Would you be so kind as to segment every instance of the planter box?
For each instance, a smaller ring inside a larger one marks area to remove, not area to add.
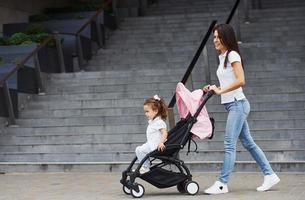
[[[40,64],[41,70],[42,72],[51,73],[60,73],[61,71],[59,63],[57,49],[54,47],[46,46],[39,51],[38,56]],[[11,24],[4,24],[3,27],[3,34],[5,37],[9,37],[13,34],[17,32],[25,32],[27,28],[30,24],[28,23],[15,23]],[[17,47],[16,50],[21,51],[27,46],[32,46],[36,47],[37,45],[38,44],[35,44],[31,45],[16,45],[6,46],[0,47],[0,54],[1,56],[1,52],[6,52],[6,48],[13,48]],[[28,51],[24,53],[29,53],[32,51]]]
[[[20,69],[13,75],[11,79],[8,80],[8,85],[10,89],[15,89],[19,92],[30,93],[38,93],[38,86],[36,76],[36,72],[33,57],[25,63],[24,67]],[[0,55],[4,60],[7,64],[0,65],[0,78],[4,77],[4,75],[8,73],[16,66],[16,62],[20,62],[29,54],[36,48],[36,44],[31,45],[18,45],[4,46],[0,46]]]
[[[0,87],[0,116],[5,117],[9,117],[8,106],[7,106],[4,94],[3,89],[4,88]],[[9,89],[9,90],[11,97],[13,106],[14,114],[17,119],[18,116],[18,95],[17,90],[11,89]]]
[[[14,75],[10,78],[9,78],[7,82],[8,82],[9,91],[11,96],[13,107],[14,113],[17,118],[18,114],[18,100],[17,81],[17,75]],[[6,101],[3,88],[4,87],[0,87],[0,116],[5,117],[9,117],[8,107]],[[10,64],[4,64],[0,65],[0,79],[1,79],[9,72],[14,68],[14,66]]]
[[[8,24],[3,24],[3,36],[5,37],[9,37],[15,33],[20,32],[25,32],[27,28],[29,25],[29,23],[10,23]]]
[[[28,66],[25,65],[24,67],[20,69],[13,75],[7,81],[9,89],[13,89],[19,92],[25,93],[36,94],[38,93],[38,85],[36,75],[36,71],[34,67]],[[15,66],[16,65],[6,64],[2,64],[4,65],[0,65],[0,79],[1,79],[12,70]]]
[[[66,33],[75,34],[86,22],[86,20],[51,20],[49,21],[43,22],[42,25],[51,33],[55,31],[57,31],[61,33]],[[85,60],[89,61],[92,57],[91,31],[90,27],[86,27],[81,33],[81,39],[82,49],[83,55]],[[62,38],[64,38],[63,45],[64,54],[71,57],[72,60],[74,56],[78,56],[76,37],[72,35],[62,35]],[[70,64],[70,61],[66,62]],[[67,68],[71,68],[69,65]]]
[[[118,0],[117,5],[118,16],[121,20],[122,19],[126,17],[135,17],[139,16],[140,12],[140,4],[139,0]]]
[[[104,21],[104,25],[108,28],[112,30],[114,30],[118,28],[118,24],[116,20],[116,18],[112,13],[104,12],[103,21]]]
[[[100,45],[105,45],[105,29],[103,16],[104,14],[105,13],[101,12],[96,19],[91,25],[91,34],[90,39],[95,42],[97,43],[99,42],[98,37],[102,37],[102,44]],[[86,11],[82,12],[72,12],[62,13],[52,14],[48,16],[51,18],[57,20],[65,20],[70,19],[79,20],[80,16],[83,20],[87,21],[91,19],[96,13],[96,11]],[[101,35],[99,36],[98,33],[96,26],[100,26],[101,31]]]
[[[42,72],[51,73],[61,73],[60,63],[59,62],[58,53],[56,47],[45,46],[38,52],[38,56],[40,65],[40,68]],[[66,66],[65,67],[67,72],[68,67]]]
[[[5,63],[10,63],[15,64],[13,63],[19,62],[23,59],[34,50],[37,46],[37,44],[31,44],[27,45],[14,45],[4,46],[0,46],[0,57],[2,57],[4,59]],[[34,67],[34,63],[33,59],[29,59],[31,60],[27,61],[26,65]]]

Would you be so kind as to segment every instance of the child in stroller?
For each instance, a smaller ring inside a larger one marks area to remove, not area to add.
[[[157,149],[162,152],[165,148],[164,143],[166,141],[168,134],[166,130],[166,122],[165,122],[167,115],[167,107],[163,99],[156,95],[154,97],[149,99],[145,100],[143,107],[145,114],[149,121],[148,122],[149,124],[146,132],[147,142],[142,145],[137,147],[135,151],[137,157],[139,162],[149,153]],[[150,163],[149,160],[146,160],[140,169],[140,174],[143,174],[149,171],[150,167]]]
[[[138,158],[135,157],[125,171],[122,172],[122,178],[120,181],[123,186],[123,190],[125,194],[131,195],[136,198],[142,197],[145,193],[145,189],[142,185],[135,182],[135,178],[140,178],[159,188],[166,188],[176,186],[180,193],[187,193],[194,196],[199,190],[199,185],[194,181],[192,181],[192,175],[190,171],[183,161],[179,157],[179,151],[184,148],[185,144],[189,141],[188,150],[189,153],[190,143],[194,134],[198,132],[198,122],[197,127],[193,126],[197,121],[198,116],[203,113],[207,116],[207,112],[204,106],[207,101],[213,94],[212,91],[204,95],[202,90],[198,90],[191,93],[186,89],[182,83],[178,83],[176,93],[177,104],[179,103],[178,109],[179,113],[183,118],[177,123],[175,127],[168,132],[168,136],[166,142],[164,143],[165,147],[164,151],[155,150],[144,156],[135,170],[131,170]],[[196,136],[203,139],[203,137],[212,138],[214,127],[208,117],[209,123],[203,123],[208,125],[206,134]],[[152,164],[150,170],[145,173],[140,173],[140,169],[146,161]],[[196,110],[193,104],[188,101],[196,102],[198,104]],[[189,113],[185,116],[185,111],[187,106]],[[199,93],[201,99],[197,98]]]

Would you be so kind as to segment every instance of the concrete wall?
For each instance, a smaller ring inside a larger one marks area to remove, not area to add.
[[[58,7],[67,5],[73,2],[73,0],[1,0],[0,3],[0,32],[2,32],[2,24],[6,23],[21,22],[27,22],[28,20],[28,16],[34,14],[40,13],[44,8],[49,7]]]

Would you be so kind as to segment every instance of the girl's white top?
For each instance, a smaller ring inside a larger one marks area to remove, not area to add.
[[[147,141],[147,142],[149,145],[151,151],[156,150],[160,142],[161,138],[161,134],[160,129],[166,129],[166,123],[159,117],[154,118],[156,119],[150,120],[148,122],[149,124],[146,131]]]
[[[227,52],[227,51],[223,54],[219,55],[219,65],[216,73],[217,73],[218,78],[220,83],[220,87],[222,88],[230,85],[237,80],[236,79],[232,65],[233,62],[241,62],[241,58],[239,54],[235,51],[230,51],[229,55],[228,56],[228,61],[225,69],[224,67],[224,63]],[[232,91],[222,94],[221,95],[221,103],[223,104],[232,102],[236,100],[240,100],[245,98],[245,96],[241,87],[238,88]]]

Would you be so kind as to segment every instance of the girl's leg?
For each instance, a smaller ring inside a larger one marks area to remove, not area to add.
[[[143,158],[149,153],[150,153],[150,149],[148,144],[146,143],[142,145],[137,147],[135,151],[137,157],[139,162],[142,161]],[[149,168],[150,166],[150,162],[148,158],[143,164],[144,167]]]

